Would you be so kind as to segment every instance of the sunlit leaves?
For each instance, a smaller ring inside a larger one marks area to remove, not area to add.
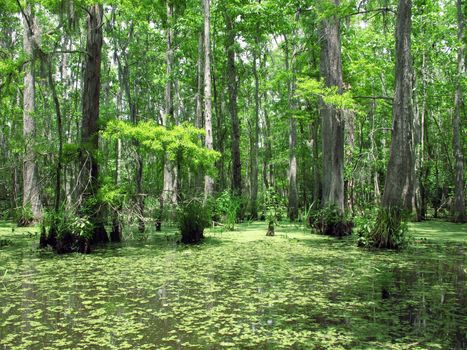
[[[321,97],[326,104],[331,105],[339,109],[345,109],[352,110],[356,108],[356,106],[351,94],[349,91],[343,92],[342,94],[338,93],[338,89],[334,86],[330,87],[326,87],[323,82],[318,81],[314,79],[301,78],[298,82],[298,86],[297,90],[301,97],[308,99],[311,97]]]
[[[136,125],[120,121],[115,120],[108,123],[103,134],[104,137],[110,139],[116,139],[120,138],[139,142],[140,145],[153,153],[160,154],[165,153],[169,159],[173,160],[177,159],[190,166],[201,166],[212,171],[214,163],[220,155],[217,151],[210,150],[202,146],[199,136],[203,135],[204,131],[195,127],[190,124],[177,125],[171,128],[167,128],[150,121],[145,121],[141,122]]]

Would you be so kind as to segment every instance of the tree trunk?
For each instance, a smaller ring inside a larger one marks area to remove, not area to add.
[[[111,242],[120,242],[122,235],[122,224],[121,226],[119,211],[121,210],[121,206],[112,209],[112,230],[110,236]],[[122,144],[121,139],[117,139],[116,148],[115,177],[115,182],[116,186],[119,186],[121,182],[121,175],[120,171],[122,151]]]
[[[231,119],[232,131],[232,190],[235,196],[241,196],[242,192],[241,162],[240,151],[240,124],[237,113],[237,78],[235,62],[235,31],[233,21],[230,14],[225,13],[226,31],[226,40],[225,42],[227,54],[227,79],[229,99],[229,110]]]
[[[348,125],[347,129],[348,131],[348,139],[347,143],[350,149],[349,154],[347,158],[349,163],[353,165],[353,154],[355,147],[355,129],[354,122],[355,116],[352,111],[348,111],[347,113],[348,119],[347,117]],[[355,179],[352,174],[346,183],[347,200],[346,201],[347,205],[347,209],[352,213],[354,212],[355,198],[354,189]]]
[[[274,185],[274,174],[272,160],[272,154],[271,129],[268,111],[267,111],[266,107],[263,109],[264,113],[264,132],[263,136],[264,138],[265,148],[263,160],[263,174],[264,184],[266,188],[273,187]],[[263,97],[263,103],[266,104],[266,98],[268,93],[264,92]]]
[[[198,38],[198,46],[197,69],[197,91],[195,99],[196,107],[196,117],[195,124],[197,128],[203,128],[203,96],[204,84],[203,80],[204,70],[203,62],[204,50],[204,34],[203,36],[204,29],[200,31]],[[194,185],[196,193],[200,193],[204,185],[204,178],[203,174],[202,169],[199,168],[196,173],[195,178],[195,183]],[[200,141],[202,142],[203,137],[199,136]]]
[[[174,7],[171,0],[167,0],[166,7],[167,5],[167,27],[166,36],[167,42],[166,65],[166,80],[167,78],[165,93],[165,107],[164,126],[171,126],[175,124],[173,94],[173,67],[174,61],[173,36],[173,11]],[[167,156],[164,163],[162,201],[163,205],[167,204],[172,205],[177,205],[177,168],[174,163],[167,159]]]
[[[393,119],[392,138],[387,173],[380,211],[372,234],[373,246],[380,248],[399,248],[402,243],[400,235],[402,215],[401,211],[405,209],[411,210],[413,191],[413,171],[414,167],[413,150],[413,125],[412,84],[411,32],[411,0],[399,0],[396,21],[396,40],[395,93],[393,107]]]
[[[288,178],[288,216],[291,221],[294,221],[298,216],[298,204],[297,181],[297,162],[295,148],[296,148],[297,130],[296,120],[292,114],[292,110],[294,109],[294,96],[295,86],[294,65],[295,45],[293,45],[294,49],[292,51],[292,57],[290,57],[289,50],[289,44],[286,37],[285,40],[286,43],[285,48],[285,65],[286,71],[292,75],[290,76],[287,83],[288,95],[288,115],[289,127],[289,155]]]
[[[412,92],[412,80],[411,35],[411,0],[399,0],[396,28],[396,53],[395,94],[393,108],[393,120],[392,137],[390,153],[390,157],[387,170],[387,174],[382,201],[382,207],[397,207],[405,209],[411,209],[411,202],[413,194],[413,179],[412,174],[414,165],[413,162],[413,119]]]
[[[322,128],[323,176],[322,186],[323,184],[323,206],[334,205],[342,214],[344,211],[344,181],[343,177],[344,163],[344,119],[343,112],[332,105],[328,105],[321,101],[320,116],[321,114]],[[341,53],[340,28],[340,22],[336,15],[332,17],[323,20],[321,24],[322,39],[321,44],[321,50],[320,71],[327,87],[337,87],[337,92],[341,95],[343,88]],[[339,0],[332,0],[335,5],[339,6]]]
[[[61,197],[61,179],[62,169],[63,147],[63,136],[62,117],[60,105],[53,77],[52,62],[48,61],[48,82],[51,90],[56,114],[57,130],[59,144],[58,150],[56,170],[55,196],[54,207],[55,212],[58,213],[60,207]]]
[[[259,81],[259,77],[257,69],[257,54],[256,50],[259,48],[254,48],[255,52],[253,54],[253,72],[255,83],[255,110],[253,128],[254,128],[251,139],[250,172],[250,213],[251,219],[255,220],[258,216],[257,209],[258,181],[258,150],[259,128],[259,114],[260,104]],[[259,45],[258,39],[256,39],[256,45]]]
[[[42,218],[42,208],[38,178],[38,174],[34,147],[35,141],[35,122],[34,118],[35,106],[35,83],[34,68],[36,59],[36,40],[38,40],[35,25],[35,20],[29,5],[25,10],[26,17],[23,19],[24,29],[23,44],[25,53],[30,57],[30,60],[25,66],[24,86],[23,97],[23,135],[25,142],[25,154],[23,166],[23,208],[30,208],[32,212],[32,219],[35,223]]]
[[[204,26],[204,106],[205,128],[205,147],[211,151],[213,148],[212,119],[212,105],[211,82],[210,44],[210,0],[203,0]],[[204,192],[205,198],[212,196],[214,187],[214,181],[209,175],[205,175],[205,185]]]
[[[105,230],[102,209],[99,203],[95,201],[100,186],[99,181],[99,165],[97,157],[97,153],[99,148],[99,100],[101,83],[100,79],[101,63],[101,55],[103,40],[102,27],[103,13],[103,9],[101,5],[92,5],[89,9],[89,13],[87,19],[87,37],[85,65],[82,104],[83,115],[81,129],[82,132],[81,137],[82,153],[81,158],[81,207],[89,214],[89,218],[94,227],[92,239],[92,243],[107,242],[108,238]]]
[[[218,181],[216,182],[218,191],[224,190],[227,186],[225,172],[225,162],[224,157],[225,143],[225,136],[226,132],[223,123],[223,113],[222,102],[218,92],[216,81],[216,77],[213,73],[212,79],[212,83],[215,113],[216,117],[216,127],[217,131],[216,146],[216,150],[220,153],[220,157],[216,163],[216,167],[218,171]],[[215,66],[214,62],[212,66]]]
[[[375,139],[375,134],[376,130],[375,127],[376,105],[376,101],[374,98],[371,103],[370,120],[371,118],[371,127],[369,135],[370,143],[369,160],[371,164],[373,164],[372,168],[373,186],[374,191],[373,194],[373,200],[374,204],[378,205],[380,204],[381,196],[379,181],[379,176],[377,164],[377,157],[375,156],[377,149]],[[361,147],[362,147],[363,140],[361,138]],[[361,135],[363,139],[363,129]],[[360,153],[362,152],[360,148]]]
[[[453,123],[453,145],[455,161],[455,197],[453,209],[454,221],[459,222],[466,222],[467,219],[465,209],[464,186],[465,188],[464,175],[464,166],[463,147],[461,142],[462,138],[462,127],[461,122],[462,118],[463,94],[461,81],[465,71],[464,54],[464,22],[462,8],[462,0],[457,0],[458,30],[458,39],[459,43],[458,52],[458,74],[456,91],[455,96],[455,111]]]
[[[321,175],[319,163],[319,144],[320,146],[319,137],[319,131],[320,121],[318,117],[313,123],[311,127],[312,127],[313,142],[313,157],[312,155],[313,163],[313,208],[315,209],[319,208],[322,195],[321,194],[322,190],[321,181]]]
[[[413,215],[413,220],[417,222],[422,221],[421,208],[421,193],[420,184],[421,162],[422,158],[421,151],[422,125],[421,120],[421,116],[423,112],[419,105],[417,93],[414,93],[413,96],[414,111],[413,126],[413,145],[414,149],[413,160],[414,164],[413,177],[413,192],[411,204],[411,208]],[[413,81],[414,87],[414,91],[420,90],[417,87],[418,81],[416,76],[416,72],[413,73],[414,77]]]
[[[212,77],[212,88],[216,125],[216,139],[215,141],[216,149],[221,155],[216,164],[216,166],[218,173],[216,184],[216,191],[223,191],[227,186],[225,171],[225,161],[224,157],[225,143],[225,136],[226,134],[224,126],[223,104],[222,106],[223,99],[221,98],[222,94],[219,94],[218,87],[218,81],[215,68],[211,73]],[[212,44],[212,56],[211,54],[212,67],[216,67],[216,44],[219,40],[216,40],[216,32],[214,30]],[[214,27],[217,25],[214,22]]]

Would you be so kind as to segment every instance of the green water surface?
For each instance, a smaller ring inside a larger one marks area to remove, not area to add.
[[[0,249],[0,349],[335,349],[467,349],[466,240],[467,226],[432,222],[410,226],[415,238],[411,247],[404,252],[383,252],[363,250],[356,247],[352,239],[339,240],[310,233],[306,230],[290,225],[277,228],[277,237],[265,237],[266,227],[264,223],[243,224],[234,232],[208,231],[205,244],[189,247],[179,245],[174,230],[157,234],[151,233],[146,241],[137,240],[95,249],[91,255],[72,254],[63,256],[37,250],[38,238],[33,229],[12,229],[9,223],[0,223],[0,239],[5,243]]]

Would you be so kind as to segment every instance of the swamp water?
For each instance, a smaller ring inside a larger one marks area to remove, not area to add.
[[[353,242],[309,234],[291,226],[278,228],[276,237],[265,237],[266,227],[263,222],[239,227],[237,232],[230,233],[210,232],[204,245],[189,247],[179,246],[172,234],[154,234],[145,242],[133,242],[97,249],[90,255],[75,254],[60,256],[36,250],[37,239],[24,233],[4,234],[12,243],[0,249],[0,349],[265,349],[467,349],[466,243],[448,242],[438,245],[419,242],[405,252],[372,252],[356,248]]]

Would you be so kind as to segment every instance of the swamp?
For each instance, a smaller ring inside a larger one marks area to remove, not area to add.
[[[370,350],[467,350],[467,247],[466,144],[467,138],[465,0],[0,0],[0,350],[208,349],[319,350],[363,349]]]
[[[300,226],[289,224],[277,227],[275,237],[265,237],[265,223],[256,222],[241,225],[233,232],[209,229],[203,245],[185,246],[176,243],[178,236],[176,230],[150,233],[144,241],[132,240],[107,248],[98,248],[91,254],[58,255],[38,250],[34,229],[17,229],[12,233],[10,224],[1,223],[0,239],[11,241],[10,245],[0,250],[0,298],[1,302],[0,349],[295,349],[465,349],[467,342],[466,225],[431,222],[410,226],[414,242],[405,252],[376,252],[359,249],[350,238],[338,240],[323,235],[311,234]]]

